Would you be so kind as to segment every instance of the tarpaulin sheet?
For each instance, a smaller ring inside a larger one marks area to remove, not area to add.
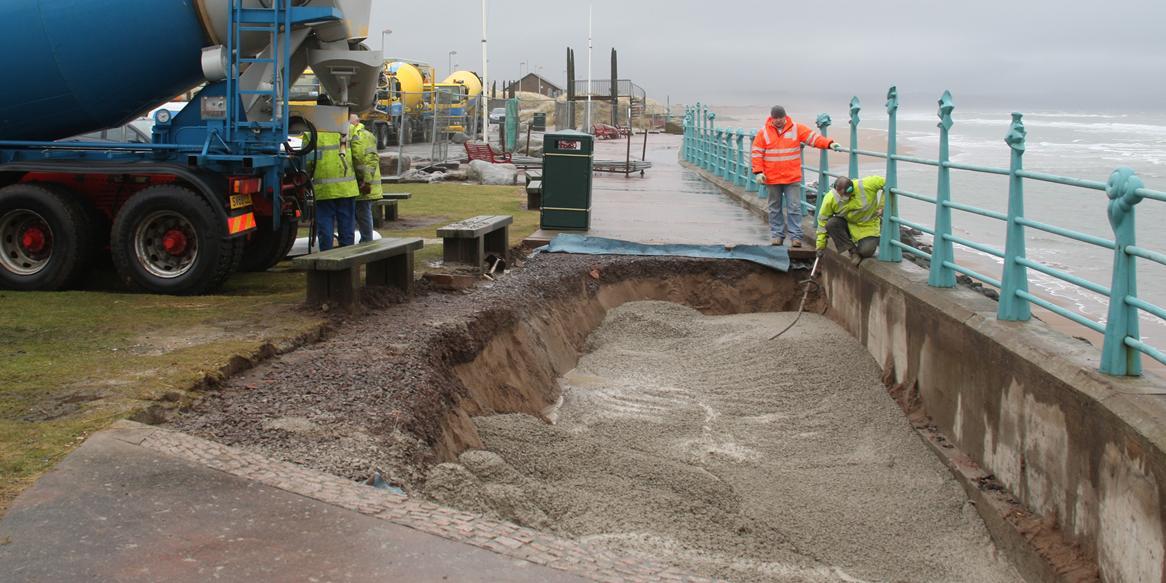
[[[783,272],[788,271],[790,264],[789,254],[784,246],[762,245],[740,245],[727,249],[721,245],[665,244],[645,244],[605,238],[571,234],[559,234],[549,244],[539,250],[543,252],[602,255],[673,256],[698,258],[735,259],[753,262]]]

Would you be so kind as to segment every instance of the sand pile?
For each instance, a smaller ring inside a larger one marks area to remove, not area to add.
[[[463,452],[458,464],[440,464],[430,473],[425,492],[438,501],[591,542],[620,552],[655,557],[704,575],[747,581],[1019,581],[1016,573],[997,554],[981,521],[959,486],[915,434],[881,385],[879,368],[856,341],[830,321],[810,314],[778,341],[765,340],[793,317],[792,313],[710,317],[674,304],[641,301],[613,310],[589,341],[589,352],[563,381],[565,395],[554,426],[520,414],[475,419],[488,451]]]

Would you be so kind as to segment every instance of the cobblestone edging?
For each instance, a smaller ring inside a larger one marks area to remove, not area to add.
[[[600,581],[623,582],[660,581],[697,583],[711,581],[707,578],[689,575],[673,567],[650,560],[616,556],[604,550],[590,548],[585,544],[507,523],[417,500],[365,486],[331,475],[223,445],[183,433],[128,421],[120,421],[109,430],[116,439],[166,455],[189,461],[246,479],[454,541],[468,544],[500,554]]]

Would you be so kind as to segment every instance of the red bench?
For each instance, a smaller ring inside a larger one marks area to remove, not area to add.
[[[612,126],[605,124],[594,124],[592,127],[592,135],[601,140],[606,139],[617,139],[620,137],[619,130]]]
[[[512,161],[512,154],[503,152],[496,152],[489,144],[485,143],[472,142],[466,141],[464,145],[469,160],[483,160],[492,163],[508,163]]]

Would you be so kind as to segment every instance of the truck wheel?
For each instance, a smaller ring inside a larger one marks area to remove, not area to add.
[[[229,239],[225,224],[206,200],[192,189],[176,185],[162,185],[147,188],[130,198],[115,217],[112,233],[111,250],[115,266],[124,281],[149,292],[178,295],[193,295],[211,292],[218,288],[239,265],[245,241],[241,238]]]
[[[377,150],[380,151],[386,149],[388,145],[387,142],[387,137],[384,124],[378,122],[373,125],[373,130],[375,134],[377,145]]]
[[[269,269],[281,261],[288,253],[297,233],[298,223],[283,217],[279,229],[273,231],[270,217],[264,217],[258,220],[258,228],[252,232],[245,243],[242,262],[239,267],[239,271],[248,272],[260,272]]]
[[[0,288],[24,291],[56,290],[72,286],[87,272],[94,239],[92,223],[80,200],[60,187],[34,184],[14,184],[0,190]]]

